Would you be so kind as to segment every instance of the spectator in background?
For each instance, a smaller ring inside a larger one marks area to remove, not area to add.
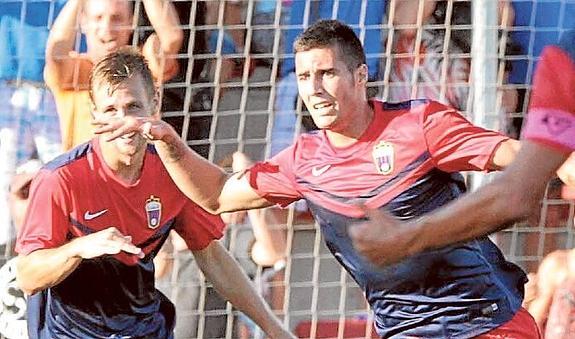
[[[471,64],[471,2],[454,2],[450,4],[446,1],[422,0],[398,0],[389,4],[396,6],[389,13],[396,32],[393,36],[391,68],[389,78],[389,92],[386,101],[396,102],[419,98],[434,99],[463,111],[467,110],[469,87],[469,80]],[[501,0],[500,5],[500,26],[506,27],[513,21],[513,9],[507,1]],[[515,109],[515,94],[511,92],[504,92],[502,108],[506,112]],[[508,43],[508,52],[512,51],[512,44]],[[447,45],[447,54],[443,54]],[[446,40],[449,35],[449,40],[446,45]]]
[[[209,134],[212,118],[213,84],[210,80],[207,71],[208,64],[207,60],[195,56],[208,53],[205,27],[207,10],[205,1],[177,1],[172,3],[178,13],[183,32],[183,42],[177,57],[179,69],[175,76],[162,86],[162,119],[169,123],[187,140],[196,141],[191,147],[206,158],[209,153]],[[185,119],[189,119],[189,127],[187,135],[182,134]],[[149,20],[145,16],[142,21],[142,25],[150,26]]]
[[[530,276],[533,280],[532,287],[534,297],[527,306],[530,313],[532,314],[545,338],[552,339],[566,339],[575,337],[575,249],[569,250],[557,250],[547,255],[542,261],[536,274]]]
[[[16,172],[16,168],[31,159],[35,158],[46,163],[61,152],[60,132],[55,103],[51,93],[47,90],[43,80],[44,58],[48,29],[56,15],[64,5],[65,0],[31,2],[23,1],[3,1],[0,7],[0,99],[0,163],[0,266],[12,253],[12,245],[15,235],[7,202],[10,182]]]
[[[122,46],[129,45],[133,28],[133,7],[131,2],[123,0],[69,0],[54,23],[47,42],[46,57],[45,80],[55,97],[59,113],[63,147],[66,150],[88,140],[93,136],[90,122],[92,118],[88,87],[88,76],[92,67],[100,58]],[[178,71],[178,63],[172,56],[179,51],[182,41],[182,32],[179,26],[178,16],[171,2],[166,0],[144,0],[143,5],[155,31],[145,42],[141,48],[156,81],[161,83],[175,76]],[[86,37],[86,53],[77,53],[77,39],[79,26]]]
[[[216,86],[228,82],[239,73],[241,74],[243,64],[242,60],[239,56],[243,54],[245,43],[245,29],[235,27],[230,29],[228,26],[246,25],[243,14],[244,5],[244,1],[238,0],[217,0],[206,3],[206,25],[217,25],[217,29],[209,31],[207,37],[209,52],[216,54],[211,65],[211,75],[214,80]],[[224,91],[226,87],[220,87],[220,94]],[[221,59],[221,63],[217,62]]]

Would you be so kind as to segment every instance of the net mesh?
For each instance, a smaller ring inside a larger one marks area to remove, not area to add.
[[[497,2],[497,46],[490,46],[488,52],[498,60],[492,69],[472,71],[493,73],[496,82],[488,85],[496,92],[495,112],[472,112],[473,102],[471,73],[473,18],[472,3],[468,1],[353,0],[227,0],[173,0],[184,32],[184,45],[176,56],[181,70],[176,77],[161,85],[163,118],[172,124],[189,146],[208,159],[231,170],[230,159],[234,152],[241,151],[254,160],[266,159],[288,145],[299,133],[315,128],[297,95],[293,65],[293,54],[289,48],[296,34],[319,18],[341,19],[352,26],[364,43],[369,67],[369,94],[391,102],[426,96],[452,105],[469,116],[484,113],[492,116],[490,128],[497,128],[514,137],[518,137],[527,106],[532,73],[542,46],[557,41],[562,33],[575,26],[575,0],[541,1],[513,0],[511,8],[506,1]],[[301,337],[371,337],[371,317],[361,292],[324,246],[319,229],[302,206],[291,206],[269,226],[283,234],[286,240],[286,258],[266,267],[252,261],[254,237],[250,221],[229,224],[224,241],[279,316]],[[263,337],[262,333],[243,315],[221,300],[202,276],[189,254],[174,250],[163,257],[170,263],[168,271],[158,282],[158,286],[177,304],[178,321],[177,338],[243,338]],[[535,271],[543,256],[556,249],[573,247],[574,202],[575,194],[554,181],[549,184],[539,215],[493,236],[505,255],[528,271]],[[154,30],[146,18],[142,0],[134,3],[136,22],[132,42],[140,45]],[[27,3],[48,3],[53,13],[55,1],[29,0],[8,0],[12,5],[20,6],[23,20]],[[6,258],[15,255],[7,245]],[[53,22],[50,18],[43,28],[49,28]],[[266,215],[276,215],[271,208]]]

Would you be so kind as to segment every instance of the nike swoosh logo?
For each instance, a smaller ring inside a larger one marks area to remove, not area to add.
[[[330,164],[319,167],[313,167],[312,170],[312,175],[317,177],[318,176],[319,176],[326,172],[331,166]]]
[[[104,214],[109,210],[107,209],[105,209],[98,212],[92,213],[89,212],[91,211],[86,211],[84,215],[84,219],[87,220],[91,220],[100,216]]]

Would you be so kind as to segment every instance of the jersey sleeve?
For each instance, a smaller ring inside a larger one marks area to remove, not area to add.
[[[559,151],[570,152],[575,150],[575,32],[572,32],[561,46],[548,46],[544,50],[535,72],[527,120],[522,132],[522,138],[547,145]]]
[[[208,246],[211,241],[219,239],[223,236],[224,224],[220,216],[211,214],[206,211],[196,204],[186,198],[183,199],[188,200],[176,220],[175,230],[185,241],[190,250],[200,250]]]
[[[54,172],[42,169],[32,183],[30,193],[30,201],[23,224],[18,232],[16,244],[16,251],[20,254],[26,255],[36,250],[42,249],[55,248],[60,246],[66,243],[70,225],[65,188],[58,175]]]
[[[280,206],[285,207],[291,203],[302,198],[301,194],[297,191],[296,186],[293,168],[297,144],[285,149],[267,161],[258,163],[251,167],[248,172],[250,185],[259,195],[267,200]]]
[[[476,126],[471,123],[456,110],[436,102],[431,102],[426,108],[423,114],[423,129],[425,140],[431,157],[438,168],[446,172],[468,171],[473,170],[478,171],[486,170],[494,152],[501,142],[510,139],[499,133]]]

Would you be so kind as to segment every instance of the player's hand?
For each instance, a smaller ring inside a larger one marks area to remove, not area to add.
[[[365,209],[366,216],[368,221],[350,226],[348,231],[356,250],[374,264],[383,266],[395,263],[414,253],[413,247],[415,236],[409,226],[401,222],[389,214],[377,209]]]
[[[108,142],[127,134],[136,133],[140,133],[150,141],[161,140],[168,135],[175,133],[169,124],[153,117],[143,117],[125,116],[123,117],[103,117],[92,120],[92,124],[96,127],[94,131],[95,134],[106,134],[105,138]]]
[[[119,230],[114,227],[112,227],[84,236],[74,239],[71,243],[73,246],[73,255],[85,259],[89,259],[98,257],[104,255],[112,255],[124,252],[135,255],[139,258],[144,258],[144,252],[133,244],[131,236],[124,236]]]

